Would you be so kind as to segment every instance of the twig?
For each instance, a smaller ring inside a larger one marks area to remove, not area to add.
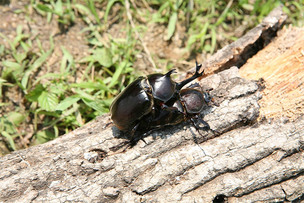
[[[133,21],[132,16],[130,12],[130,4],[128,0],[125,0],[125,4],[127,15],[128,18],[132,27],[133,28],[137,38],[140,40],[142,47],[143,45],[144,50],[146,53],[148,57],[148,59],[152,65],[155,70],[156,68],[156,66],[151,56],[150,52],[146,46],[143,40],[137,31],[135,27],[135,25]]]

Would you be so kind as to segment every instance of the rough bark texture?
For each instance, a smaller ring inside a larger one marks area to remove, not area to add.
[[[71,133],[46,144],[19,151],[1,158],[0,163],[0,197],[2,201],[86,201],[133,201],[138,202],[147,200],[163,202],[174,201],[194,202],[192,201],[210,202],[216,198],[220,199],[225,197],[234,202],[265,200],[273,201],[294,200],[301,197],[304,192],[303,177],[304,166],[302,149],[304,141],[304,120],[300,119],[292,123],[274,122],[267,122],[251,125],[259,115],[259,108],[258,101],[261,97],[258,86],[254,81],[250,81],[240,78],[236,66],[232,68],[202,80],[200,84],[211,84],[214,89],[213,93],[221,106],[208,109],[204,118],[215,130],[223,133],[219,136],[205,141],[209,136],[213,137],[213,133],[201,131],[202,137],[190,124],[186,124],[158,131],[145,138],[146,144],[141,141],[134,147],[123,152],[125,140],[113,137],[114,127],[103,128],[108,119],[107,115],[100,118]]]
[[[211,128],[219,132],[217,137],[211,132],[201,131],[197,132],[191,123],[186,123],[154,132],[145,138],[146,143],[140,141],[132,148],[126,148],[126,139],[117,138],[117,130],[112,126],[105,127],[109,120],[109,115],[105,115],[68,134],[48,143],[12,153],[0,158],[0,201],[19,202],[49,202],[70,201],[99,202],[174,202],[178,201],[185,202],[253,202],[257,201],[268,202],[299,201],[304,200],[304,118],[299,115],[297,119],[290,121],[286,119],[265,119],[257,122],[260,112],[259,101],[262,97],[262,86],[257,81],[240,78],[238,67],[233,67],[201,80],[200,84],[206,89],[213,88],[212,94],[220,105],[219,107],[210,107],[203,112],[205,121],[210,124]]]

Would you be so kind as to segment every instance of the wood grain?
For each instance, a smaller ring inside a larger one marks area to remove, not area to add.
[[[240,69],[241,76],[250,79],[258,80],[258,79],[263,78],[265,87],[262,100],[260,101],[261,109],[261,118],[266,117],[267,119],[272,118],[285,118],[295,120],[304,113],[304,28],[297,28],[289,27],[281,31],[276,39],[262,50],[258,52],[255,56],[248,60],[246,64]]]

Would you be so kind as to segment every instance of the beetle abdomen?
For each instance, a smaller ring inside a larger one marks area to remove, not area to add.
[[[138,120],[150,112],[154,104],[152,95],[146,92],[142,84],[143,79],[144,78],[140,77],[129,85],[124,91],[119,94],[113,102],[111,106],[111,111],[112,115],[111,117],[114,123],[118,128],[119,130],[123,131],[127,131],[132,129],[136,125],[136,121]]]

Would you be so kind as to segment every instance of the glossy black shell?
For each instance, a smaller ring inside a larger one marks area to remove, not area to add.
[[[165,74],[152,74],[147,77],[152,89],[152,94],[154,98],[159,100],[160,101],[165,103],[172,98],[172,97],[176,91],[176,83],[172,80],[170,76],[174,71],[175,70],[172,70],[170,71],[164,75]]]
[[[146,77],[140,77],[133,82],[122,91],[115,99],[112,103],[110,108],[111,116],[112,120],[119,130],[124,131],[131,131],[137,124],[140,119],[151,112],[152,108],[155,104],[155,100],[160,105],[159,103],[164,103],[172,98],[176,91],[176,84],[170,77],[174,70],[172,70],[165,74],[151,74]]]
[[[119,130],[123,131],[127,131],[132,129],[137,123],[135,122],[145,115],[151,112],[151,110],[154,104],[152,95],[149,91],[149,86],[148,86],[144,77],[140,77],[134,81],[126,88],[120,93],[112,103],[110,109],[111,113],[111,117],[113,121]]]

